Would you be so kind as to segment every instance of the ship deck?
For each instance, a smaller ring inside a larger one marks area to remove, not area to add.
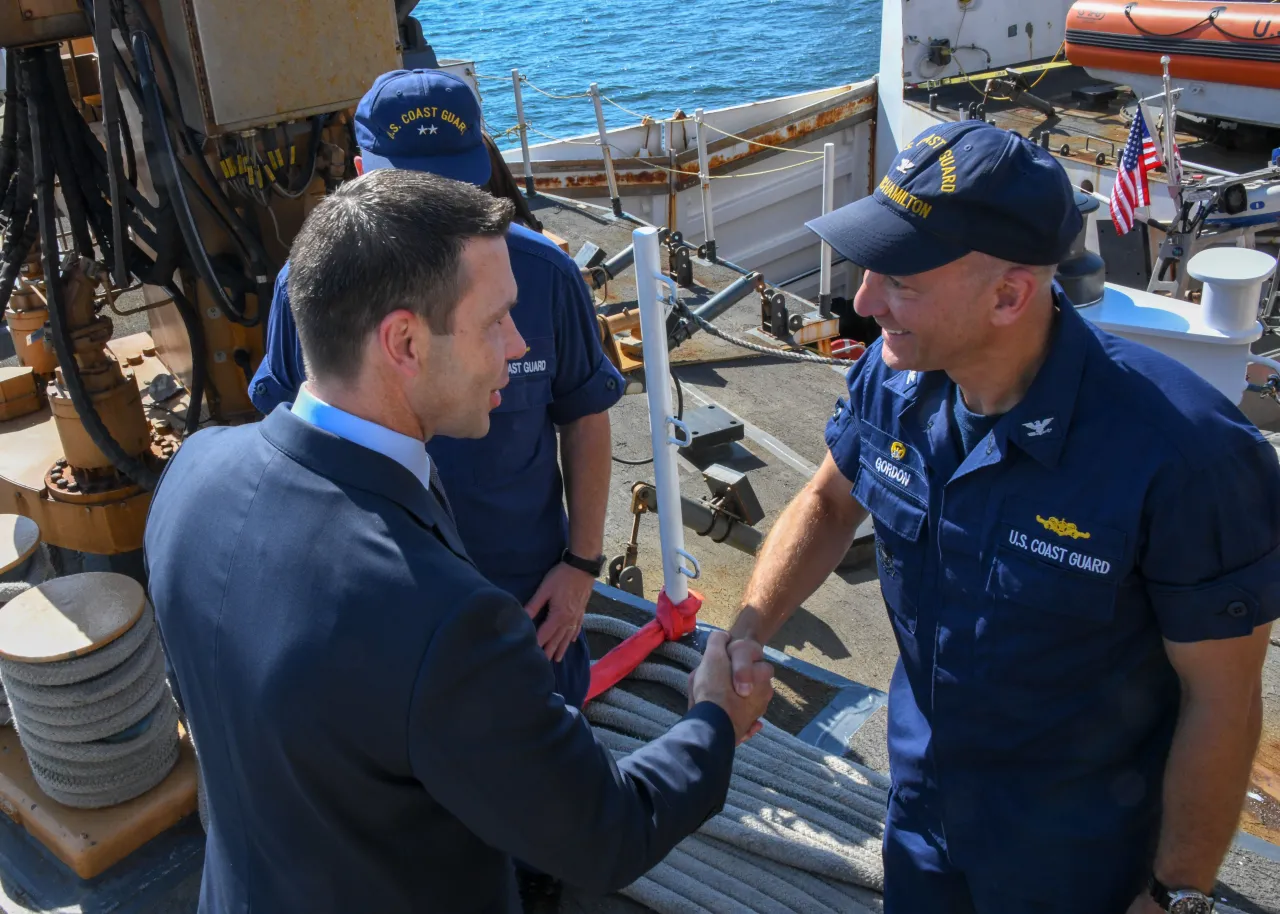
[[[1056,114],[1049,116],[1029,105],[999,98],[1000,91],[984,94],[985,80],[949,84],[932,88],[908,88],[903,95],[907,105],[953,120],[966,119],[970,103],[984,102],[987,118],[1003,128],[1013,130],[1024,136],[1035,137],[1047,130],[1050,134],[1050,148],[1061,157],[1083,163],[1095,163],[1098,153],[1105,155],[1107,167],[1113,168],[1128,138],[1129,126],[1136,99],[1126,87],[1116,87],[1089,74],[1081,67],[1069,66],[1026,75],[1033,95],[1053,105]],[[1180,114],[1176,138],[1184,161],[1235,173],[1252,171],[1265,164],[1280,135],[1280,131],[1245,125],[1230,133],[1215,133],[1198,119]],[[1149,180],[1164,183],[1164,171],[1149,174]],[[1061,155],[1060,148],[1067,145],[1068,155]],[[1108,94],[1106,88],[1119,89]]]

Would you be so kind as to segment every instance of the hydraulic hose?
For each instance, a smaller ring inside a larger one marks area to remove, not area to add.
[[[46,294],[53,344],[71,400],[89,436],[117,469],[142,488],[153,490],[157,480],[156,474],[142,462],[124,451],[111,435],[96,410],[78,372],[69,333],[63,322],[61,276],[57,256],[58,249],[52,161],[45,142],[52,133],[45,121],[49,116],[38,97],[30,91],[37,80],[40,62],[37,52],[23,51],[22,69],[27,90],[33,165],[33,179],[35,185],[43,267],[47,279]]]
[[[135,62],[146,105],[147,116],[152,120],[160,149],[159,161],[161,181],[165,183],[174,206],[179,228],[198,275],[208,288],[215,303],[228,319],[247,327],[257,326],[259,318],[247,318],[228,298],[200,238],[195,219],[184,191],[180,174],[182,168],[175,154],[164,117],[163,103],[151,58],[149,41],[143,31],[135,31],[131,36]]]
[[[189,390],[189,399],[185,422],[184,437],[188,437],[198,429],[199,425],[207,374],[206,367],[206,342],[201,319],[195,307],[173,283],[170,282],[162,286],[172,299],[187,332],[192,353],[192,380]]]
[[[128,0],[124,32],[133,36],[134,64],[138,70],[139,84],[143,83],[142,66],[136,47],[136,36],[140,31],[146,38],[147,58],[146,63],[151,82],[155,84],[163,123],[173,121],[196,160],[203,176],[210,187],[215,189],[214,199],[210,198],[203,187],[183,168],[178,171],[199,193],[199,199],[216,218],[220,219],[249,262],[258,288],[259,318],[245,326],[253,326],[260,320],[265,302],[270,301],[274,277],[266,250],[252,229],[218,190],[220,185],[202,152],[203,143],[181,117],[180,110],[170,108],[159,88],[151,52],[153,48],[171,93],[176,100],[178,96],[178,83],[168,57],[148,12],[138,0]],[[139,107],[145,110],[148,104],[145,88],[130,86]],[[160,141],[172,152],[172,144],[166,131]],[[170,115],[170,110],[178,110],[176,117]]]
[[[6,60],[6,86],[4,94],[5,118],[3,134],[0,138],[0,195],[6,193],[16,173],[17,159],[17,117],[11,117],[7,114],[15,111],[17,98],[16,83],[16,69],[12,55],[7,55]]]

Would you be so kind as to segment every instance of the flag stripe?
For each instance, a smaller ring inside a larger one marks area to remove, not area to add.
[[[1134,227],[1136,220],[1136,211],[1139,207],[1149,205],[1150,201],[1147,172],[1161,164],[1158,150],[1146,124],[1142,111],[1140,106],[1135,115],[1128,138],[1118,164],[1109,207],[1113,222],[1118,233],[1125,234]]]

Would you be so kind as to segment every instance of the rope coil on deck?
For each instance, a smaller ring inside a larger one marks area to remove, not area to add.
[[[857,360],[853,360],[822,356],[810,353],[784,350],[750,342],[725,332],[687,308],[682,303],[677,306],[682,310],[683,314],[695,322],[700,328],[713,336],[740,347],[786,360],[847,367],[857,364]]]
[[[39,546],[31,557],[0,577],[0,607],[46,580],[53,575],[52,566],[44,546]],[[4,686],[0,683],[0,727],[9,724],[13,718],[7,694]]]
[[[38,786],[53,799],[71,807],[94,808],[115,805],[143,794],[166,777],[179,759],[177,710],[165,677],[164,659],[151,605],[145,602],[141,616],[129,629],[102,647],[77,658],[42,663],[0,658],[0,680],[8,693],[15,727]]]
[[[736,912],[881,912],[883,873],[881,853],[889,783],[884,775],[827,753],[766,722],[760,733],[737,749],[725,808],[651,870],[621,893],[661,914],[714,914]],[[603,745],[619,759],[667,731],[681,716],[618,686],[596,697],[584,710]],[[651,655],[676,663],[643,662],[624,683],[640,681],[660,684],[687,699],[690,672],[701,662],[701,653],[685,644],[666,642]],[[638,627],[609,616],[590,614],[584,618],[583,629],[621,639],[636,632]]]

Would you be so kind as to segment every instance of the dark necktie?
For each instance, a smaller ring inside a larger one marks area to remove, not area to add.
[[[456,519],[453,513],[442,483],[439,477],[438,471],[435,462],[431,460],[429,471],[430,490],[439,501],[451,523],[456,527]]]

